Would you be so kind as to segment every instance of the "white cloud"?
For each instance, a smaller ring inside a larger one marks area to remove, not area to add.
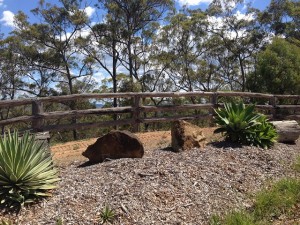
[[[179,4],[182,5],[190,5],[188,6],[199,5],[201,3],[203,3],[208,4],[212,2],[214,0],[178,0]]]
[[[15,27],[14,22],[14,15],[15,17],[14,13],[13,13],[10,11],[3,11],[3,15],[1,19],[0,20],[5,26],[14,27]]]
[[[89,6],[85,8],[84,11],[87,15],[89,17],[90,17],[94,14],[95,10],[95,8]]]
[[[0,0],[0,6],[2,6],[4,2],[4,0]]]
[[[236,32],[231,30],[229,26],[227,25],[225,21],[227,20],[222,17],[219,17],[211,16],[207,18],[207,20],[209,23],[210,24],[209,29],[215,30],[224,29],[225,31],[225,36],[231,39],[236,39],[234,38],[246,36],[248,31],[244,29],[241,29]],[[251,21],[255,19],[253,14],[252,13],[248,14],[240,13],[242,12],[238,11],[233,15],[237,20],[238,21],[244,20],[247,21]]]

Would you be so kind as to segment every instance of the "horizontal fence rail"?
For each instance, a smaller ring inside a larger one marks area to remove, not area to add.
[[[31,115],[24,115],[0,120],[0,126],[2,130],[7,126],[17,123],[22,123],[31,122],[31,130],[36,132],[45,131],[57,131],[89,128],[103,126],[114,126],[131,125],[133,132],[139,131],[139,125],[144,123],[167,122],[179,120],[212,119],[214,111],[217,107],[222,107],[225,98],[239,97],[245,100],[250,99],[264,99],[264,104],[256,105],[257,109],[268,111],[268,116],[272,119],[300,119],[300,95],[275,95],[258,93],[242,92],[167,92],[161,93],[157,92],[145,93],[132,93],[112,93],[90,94],[79,94],[60,96],[55,96],[39,98],[10,100],[4,100],[0,101],[0,110],[2,109],[23,106],[31,107]],[[127,106],[100,108],[45,112],[44,109],[44,104],[55,103],[63,103],[81,100],[89,100],[91,99],[131,99],[131,105]],[[44,122],[53,119],[78,118],[93,115],[119,115],[120,114],[129,113],[131,116],[125,119],[113,119],[106,121],[64,124],[48,125]],[[157,115],[154,117],[144,117],[146,113],[183,112],[188,110],[195,110],[194,115],[176,115],[171,116]],[[168,98],[168,102],[173,104],[153,105],[143,105],[144,99],[151,99]],[[186,104],[184,103],[180,104],[174,101],[179,98],[187,99],[200,98],[205,98],[204,103]],[[279,114],[280,110],[293,110],[294,113],[285,115]],[[277,103],[284,100],[291,100],[294,104],[279,104]],[[196,112],[206,110],[206,114]]]

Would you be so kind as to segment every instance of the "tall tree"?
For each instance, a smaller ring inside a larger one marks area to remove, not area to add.
[[[271,0],[270,4],[265,10],[260,13],[259,19],[263,26],[263,28],[270,32],[274,33],[274,35],[281,35],[283,36],[291,41],[296,41],[298,46],[300,46],[300,2],[297,0]]]
[[[117,69],[120,64],[120,42],[121,36],[120,29],[120,25],[117,18],[110,18],[114,15],[106,15],[106,19],[104,23],[98,23],[94,25],[90,26],[89,35],[85,36],[81,36],[76,39],[76,43],[80,48],[82,53],[85,57],[93,62],[93,66],[99,70],[103,70],[110,76],[112,85],[112,89],[113,93],[117,92],[118,81],[117,76]],[[117,99],[114,99],[113,107],[117,107]]]
[[[34,66],[54,71],[53,72],[57,74],[58,82],[63,83],[68,87],[66,94],[72,94],[76,93],[73,86],[75,80],[83,77],[92,75],[91,66],[90,62],[82,60],[78,55],[79,51],[74,44],[74,40],[76,36],[85,25],[87,21],[86,13],[78,8],[78,2],[71,0],[61,0],[62,7],[41,1],[39,5],[36,9],[32,10],[33,14],[42,21],[39,23],[30,24],[26,15],[20,12],[16,17],[17,29],[13,32],[26,41],[27,47],[36,48],[35,52],[32,52],[32,57],[36,58],[33,60]]]
[[[300,95],[300,47],[296,46],[281,38],[275,38],[272,43],[268,45],[266,49],[258,54],[256,68],[255,72],[253,72],[248,82],[249,88],[251,91],[260,92],[264,92],[278,94],[293,94]]]
[[[243,7],[244,5],[243,1],[239,0],[214,0],[210,5],[207,11],[208,13],[211,26],[209,31],[214,39],[215,46],[214,51],[219,51],[219,55],[217,59],[228,77],[224,77],[233,89],[244,91],[246,90],[246,83],[247,77],[252,68],[255,53],[260,50],[264,40],[264,34],[260,32],[259,25],[256,21],[257,11],[251,8],[250,7],[245,15],[240,13],[239,8]]]
[[[192,10],[184,9],[177,13],[169,16],[169,24],[164,26],[161,30],[160,35],[160,40],[165,47],[161,53],[160,57],[161,63],[165,64],[167,68],[166,71],[169,78],[173,80],[174,84],[177,88],[177,90],[193,91],[196,89],[207,89],[202,81],[204,80],[202,76],[206,75],[201,73],[203,62],[203,56],[207,49],[206,41],[207,37],[206,35],[207,25],[206,16],[201,10]]]
[[[32,10],[32,12],[40,21],[40,23],[31,24],[25,14],[20,11],[16,17],[16,27],[14,34],[26,41],[27,48],[35,49],[30,56],[34,58],[33,62],[36,69],[46,69],[55,74],[55,81],[59,83],[55,89],[60,89],[57,94],[72,94],[79,93],[83,91],[75,88],[75,84],[83,80],[87,81],[91,80],[92,72],[91,61],[82,59],[79,54],[80,52],[74,43],[76,36],[80,35],[81,30],[84,28],[88,20],[88,18],[84,10],[80,10],[80,0],[60,0],[58,5],[52,5],[41,0],[38,7]],[[76,102],[72,102],[68,105],[72,111],[76,108]],[[74,129],[73,134],[76,140],[76,132]],[[73,118],[73,123],[76,123],[76,118]]]
[[[173,6],[172,0],[143,0],[139,1],[133,0],[99,0],[105,7],[110,18],[112,19],[116,19],[122,29],[121,31],[122,37],[120,41],[122,45],[122,55],[120,56],[121,60],[123,66],[128,70],[130,78],[133,83],[133,79],[140,80],[139,73],[140,65],[139,56],[141,53],[139,46],[143,45],[143,38],[140,38],[142,34],[149,36],[149,32],[156,32],[153,29],[153,24],[162,18],[167,11]]]

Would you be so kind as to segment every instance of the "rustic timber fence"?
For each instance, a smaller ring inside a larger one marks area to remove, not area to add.
[[[239,97],[248,102],[255,102],[255,99],[263,99],[263,104],[256,105],[256,108],[266,111],[271,119],[285,118],[286,119],[300,119],[300,95],[275,95],[258,93],[240,92],[171,92],[157,93],[119,93],[87,94],[76,94],[72,95],[12,100],[6,100],[0,101],[0,110],[2,109],[20,106],[31,105],[31,115],[26,115],[0,120],[0,128],[17,123],[31,122],[31,130],[36,132],[47,131],[57,131],[109,126],[114,126],[131,125],[132,131],[137,132],[141,124],[147,124],[155,122],[168,122],[183,119],[183,120],[204,119],[211,119],[214,113],[213,109],[221,106],[225,98]],[[115,99],[131,99],[132,104],[127,106],[78,110],[44,112],[44,103],[60,103],[88,99]],[[131,117],[124,119],[86,123],[80,123],[45,125],[45,121],[52,119],[77,118],[90,115],[115,115],[125,113],[130,113]],[[145,113],[166,112],[184,112],[189,110],[195,110],[195,114],[191,115],[160,116],[156,117],[145,117]],[[165,98],[169,99],[168,104],[158,105],[142,104],[146,98],[150,99]],[[203,99],[200,101],[192,101],[192,104],[179,104],[172,100],[179,98],[190,99]],[[281,109],[288,110],[293,110],[293,115],[283,115],[279,113]],[[278,105],[282,100],[292,100],[294,104]],[[207,113],[196,113],[204,109]]]

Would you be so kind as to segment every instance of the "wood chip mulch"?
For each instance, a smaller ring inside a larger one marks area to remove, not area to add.
[[[225,142],[219,142],[207,145],[204,149],[194,149],[185,152],[177,153],[164,149],[146,150],[144,157],[140,159],[122,159],[104,162],[104,163],[81,167],[82,162],[78,161],[74,162],[70,165],[60,167],[60,177],[59,188],[53,192],[53,196],[37,204],[22,209],[18,216],[0,213],[0,218],[10,218],[23,225],[30,224],[56,224],[57,219],[63,219],[64,224],[98,224],[100,220],[100,214],[105,205],[114,209],[117,215],[113,224],[138,224],[142,225],[151,224],[208,224],[210,217],[214,214],[221,214],[233,209],[251,207],[253,194],[268,182],[276,180],[284,176],[296,176],[291,168],[291,164],[300,153],[299,139],[296,145],[290,145],[278,143],[271,149],[265,150],[256,147],[238,146],[233,146]]]

